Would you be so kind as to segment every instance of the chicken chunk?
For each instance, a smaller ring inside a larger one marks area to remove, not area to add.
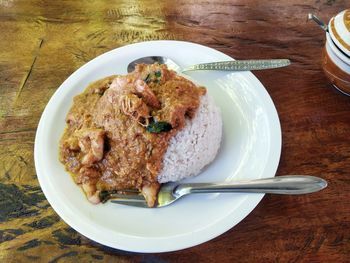
[[[88,182],[86,182],[82,184],[82,188],[85,193],[87,198],[92,204],[96,204],[100,203],[99,193],[101,192],[96,190],[96,185],[92,183]]]
[[[82,161],[81,160],[82,165],[91,165],[96,162],[100,161],[103,157],[104,143],[104,131],[100,129],[84,129],[77,132],[76,133],[77,138],[78,136],[78,140],[79,146],[81,150],[85,155],[83,156]]]
[[[105,93],[110,103],[118,105],[121,110],[125,114],[130,116],[142,125],[147,127],[150,114],[151,108],[160,108],[160,103],[156,96],[146,83],[142,80],[138,79],[132,79],[125,76],[114,78],[109,90]]]
[[[151,184],[147,184],[142,187],[141,192],[142,194],[145,198],[148,206],[153,208],[156,202],[158,192],[160,187],[159,183],[153,183]]]
[[[113,97],[117,97],[121,95],[132,94],[134,94],[142,98],[145,103],[150,106],[155,108],[159,108],[160,107],[160,103],[159,101],[153,92],[147,84],[147,83],[140,79],[132,79],[125,76],[121,76],[114,79],[111,85],[109,90],[114,91],[115,93]]]

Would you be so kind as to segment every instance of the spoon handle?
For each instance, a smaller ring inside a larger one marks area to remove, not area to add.
[[[327,24],[326,24],[320,19],[315,15],[311,13],[309,13],[308,16],[308,20],[312,20],[318,24],[324,31],[328,32],[328,28]]]
[[[311,176],[295,175],[293,176],[278,176],[273,178],[269,178],[245,181],[237,181],[230,184],[203,183],[183,184],[179,185],[176,189],[174,194],[183,195],[194,193],[226,193],[224,192],[256,193],[288,194],[303,194],[315,192],[323,189],[327,186],[327,182],[321,178]]]
[[[244,71],[255,70],[270,69],[282,67],[290,65],[290,59],[269,59],[267,60],[240,60],[230,61],[216,62],[199,64],[188,67],[182,70],[182,72],[188,71],[199,70],[211,70],[234,71]]]

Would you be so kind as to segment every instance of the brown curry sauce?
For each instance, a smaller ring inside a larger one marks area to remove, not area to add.
[[[193,83],[170,70],[164,65],[141,65],[137,66],[134,72],[124,76],[111,76],[97,81],[89,85],[84,92],[74,98],[73,104],[66,118],[67,126],[60,142],[60,160],[72,175],[76,183],[81,185],[89,201],[93,203],[100,203],[99,193],[106,190],[135,189],[140,190],[145,197],[149,206],[154,206],[158,191],[160,186],[157,177],[162,167],[162,163],[169,141],[185,124],[185,118],[192,118],[199,106],[201,96],[206,93],[205,88],[198,87]],[[147,128],[152,124],[160,122],[168,124],[171,130],[157,133],[149,132]]]

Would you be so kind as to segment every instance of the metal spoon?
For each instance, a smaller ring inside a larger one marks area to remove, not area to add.
[[[290,65],[290,59],[277,59],[255,60],[241,60],[229,61],[217,62],[198,64],[184,68],[182,68],[172,60],[166,57],[158,56],[150,56],[137,59],[133,61],[128,65],[127,69],[128,73],[134,71],[136,64],[154,64],[152,63],[167,64],[168,68],[174,70],[178,72],[183,72],[197,70],[211,70],[234,71],[242,71],[257,70],[277,68],[286,66]]]
[[[326,24],[320,19],[315,15],[310,13],[308,15],[308,20],[312,20],[318,24],[324,31],[328,32],[328,28],[327,24]]]

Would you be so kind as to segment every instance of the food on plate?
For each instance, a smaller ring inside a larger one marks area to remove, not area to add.
[[[222,131],[222,123],[220,111],[206,91],[205,87],[200,87],[163,65],[155,64],[149,65],[139,64],[133,72],[126,75],[120,75],[110,76],[90,84],[85,91],[74,98],[73,104],[66,118],[67,125],[60,142],[60,160],[71,174],[75,182],[81,186],[90,202],[96,204],[103,201],[103,195],[108,191],[128,189],[138,189],[144,196],[149,207],[154,206],[161,183],[178,180],[196,175],[208,164],[214,159],[220,146]]]

